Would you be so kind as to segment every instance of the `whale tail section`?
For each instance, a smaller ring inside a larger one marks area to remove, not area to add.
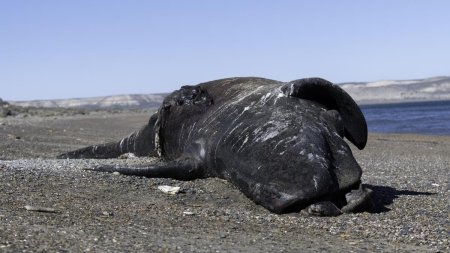
[[[288,83],[282,88],[286,95],[303,99],[311,100],[321,104],[330,110],[335,110],[339,112],[344,124],[345,137],[362,151],[367,143],[368,133],[367,124],[364,116],[359,107],[349,94],[340,87],[328,81],[321,78],[305,78],[292,81]]]
[[[58,155],[56,158],[61,159],[74,159],[91,158],[102,159],[111,158],[115,158],[122,154],[120,149],[118,143],[114,142],[108,143],[90,146],[79,149]],[[124,154],[128,152],[123,152]]]
[[[93,158],[97,159],[116,158],[122,154],[128,153],[132,153],[137,156],[157,156],[157,152],[155,142],[155,126],[157,119],[156,113],[150,119],[149,123],[137,131],[132,133],[118,142],[112,142],[85,147],[80,149],[61,154],[56,157],[59,159],[70,159]]]

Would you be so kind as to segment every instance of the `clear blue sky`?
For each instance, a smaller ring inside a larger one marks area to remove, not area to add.
[[[181,86],[232,76],[258,76],[286,81],[309,76],[319,76],[334,82],[359,81],[371,81],[383,79],[411,79],[450,74],[450,1],[421,0],[331,1],[272,1],[260,0],[192,1],[84,0],[65,1],[57,0],[2,0],[0,4],[0,97],[6,100],[21,100],[84,97],[120,94],[169,92]]]

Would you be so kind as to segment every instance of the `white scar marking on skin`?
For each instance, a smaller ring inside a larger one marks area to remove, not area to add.
[[[123,143],[125,138],[121,140],[119,146],[120,148],[120,152],[123,152]]]
[[[277,143],[274,147],[274,151],[278,146],[279,145],[285,141],[285,139],[283,139],[278,142]]]
[[[194,122],[194,123],[191,127],[190,131],[189,131],[187,139],[189,140],[190,137],[193,130],[194,129],[197,122]]]
[[[279,192],[280,195],[283,200],[289,200],[297,198],[293,195],[282,192]]]
[[[136,143],[137,136],[140,136],[141,132],[140,130],[137,134],[137,135],[134,136],[132,141],[133,145],[133,151],[136,151],[137,150],[136,146],[137,142]]]
[[[200,156],[203,160],[205,158],[206,152],[203,146],[202,145],[200,152]]]
[[[259,99],[259,104],[264,105],[265,105],[272,95],[272,93],[270,92],[261,97],[260,101]]]
[[[280,153],[278,154],[282,155],[287,151],[289,143],[294,142],[298,139],[298,136],[293,136],[281,140],[277,142],[278,143],[274,146],[273,150],[277,149],[279,145],[284,144],[284,150]],[[293,145],[294,146],[298,144]]]
[[[161,157],[162,155],[162,150],[160,140],[160,136],[159,136],[161,129],[160,123],[160,119],[158,118],[155,124],[154,131],[155,136],[154,137],[155,148],[154,148],[158,156]]]
[[[181,129],[179,133],[179,139],[178,137],[179,146],[181,146],[181,141],[184,128],[185,124],[183,122]]]
[[[279,98],[286,97],[286,94],[282,92],[280,88],[276,89],[278,90],[278,93],[276,98],[275,99],[274,104],[275,106]]]
[[[235,130],[243,124],[243,122],[241,122],[235,126],[227,135],[224,139],[223,141],[225,142],[231,135]]]
[[[270,121],[265,124],[264,125],[259,127],[252,132],[256,136],[255,141],[258,142],[263,142],[273,138],[277,136],[282,133],[288,129],[288,125],[286,124],[287,123]],[[265,128],[268,127],[267,130],[263,131],[263,128]]]
[[[251,95],[252,95],[257,92],[262,88],[265,86],[260,86],[256,88],[256,89],[249,93],[241,97],[237,100],[231,103],[232,104],[236,104],[240,102],[244,99]]]
[[[251,103],[250,106],[245,107],[241,113],[236,117],[230,125],[231,126],[227,129],[226,133],[230,134],[229,133],[229,131],[232,126],[236,123],[236,121],[240,119],[245,112],[249,110],[251,106],[253,106],[254,103]]]
[[[294,91],[294,83],[291,83],[290,88],[289,96],[292,96]]]
[[[237,129],[242,123],[243,122],[238,123],[235,127],[234,125],[239,118],[254,105],[254,102],[248,106],[244,107],[243,111],[236,117],[225,132],[225,137],[220,139],[217,143],[216,147],[215,148],[215,158],[217,155],[217,150],[220,143],[225,141],[230,137],[231,133]],[[256,90],[249,94],[245,96],[244,97],[244,98],[254,93],[263,86],[261,86],[256,89]],[[233,127],[233,128],[230,132],[231,127]],[[241,99],[237,101],[239,101],[243,99],[242,97]],[[233,104],[235,103],[237,102],[233,102]]]
[[[314,186],[317,192],[318,188],[318,180],[317,182],[318,178],[315,174],[313,177]]]
[[[155,135],[155,149],[158,155],[158,156],[162,156],[162,152],[160,144],[160,140],[158,132],[156,132]]]
[[[241,146],[240,147],[237,151],[237,152],[241,152],[240,151],[248,141],[249,137],[247,136],[246,136]]]
[[[280,134],[280,131],[276,129],[275,130],[268,132],[265,133],[261,136],[254,140],[260,142],[264,142],[275,137]]]

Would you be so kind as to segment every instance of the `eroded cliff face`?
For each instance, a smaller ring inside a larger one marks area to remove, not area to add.
[[[450,77],[432,77],[432,78],[409,80],[387,80],[371,82],[352,82],[339,84],[343,89],[349,93],[358,104],[383,103],[424,101],[441,100],[450,100]],[[11,105],[39,107],[52,107],[95,109],[145,109],[158,108],[167,94],[136,94],[134,95],[124,95],[84,98],[48,100],[22,101],[8,101]]]
[[[146,109],[159,107],[164,98],[168,94],[136,94],[134,95],[122,95],[98,97],[86,98],[61,99],[49,100],[21,101],[11,101],[10,103],[15,105],[40,107],[69,108],[99,109]]]
[[[3,101],[0,97],[0,118],[11,117],[22,117],[24,118],[30,116],[40,116],[44,117],[59,116],[82,115],[88,114],[91,112],[83,109],[71,108],[65,108],[47,107],[25,106],[16,105],[8,103],[9,102]]]
[[[346,91],[360,104],[377,103],[404,102],[422,101],[443,100],[450,100],[450,77],[433,77],[433,78],[410,80],[388,80],[372,82],[347,83],[338,84]]]

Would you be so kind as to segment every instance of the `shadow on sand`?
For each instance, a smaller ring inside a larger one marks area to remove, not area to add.
[[[437,193],[427,192],[420,192],[408,190],[398,190],[392,187],[387,186],[369,185],[364,186],[373,191],[372,201],[373,205],[370,212],[373,213],[380,213],[387,212],[391,210],[387,206],[393,203],[395,199],[401,196],[427,196],[434,195]]]

